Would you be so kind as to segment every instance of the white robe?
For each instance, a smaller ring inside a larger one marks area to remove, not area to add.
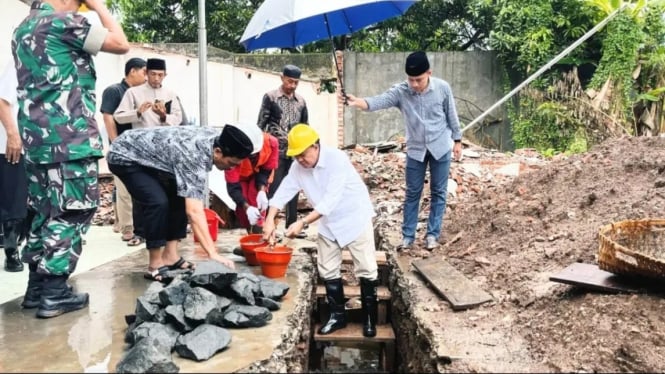
[[[162,87],[154,89],[146,81],[144,84],[129,88],[125,93],[120,104],[114,113],[114,119],[120,124],[132,124],[132,129],[162,126],[178,126],[182,121],[182,111],[179,100],[174,92],[166,88]],[[136,110],[145,102],[155,103],[155,100],[160,100],[167,104],[167,108],[170,101],[170,113],[167,113],[165,122],[161,122],[158,114],[151,109],[145,110],[139,118]]]

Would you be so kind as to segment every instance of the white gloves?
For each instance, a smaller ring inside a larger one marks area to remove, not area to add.
[[[246,210],[246,212],[250,225],[256,225],[260,218],[261,218],[261,214],[258,208],[257,208],[253,206],[249,206]]]
[[[260,211],[264,211],[268,209],[269,205],[268,206],[269,202],[265,191],[259,191],[257,195],[256,202],[257,200],[257,206]]]

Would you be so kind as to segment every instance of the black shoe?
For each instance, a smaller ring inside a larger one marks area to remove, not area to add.
[[[19,257],[18,252],[15,248],[11,249],[5,247],[5,253],[6,257],[4,265],[4,269],[9,272],[20,272],[24,270],[24,266]]]
[[[41,297],[36,316],[39,318],[52,318],[70,312],[84,308],[89,304],[89,297],[88,293],[73,293],[69,288],[66,282],[69,276],[45,276]]]
[[[237,247],[233,249],[233,254],[235,255],[244,257],[244,253],[242,249],[239,247]]]
[[[341,277],[328,281],[324,281],[326,289],[326,296],[330,311],[330,315],[328,321],[318,330],[319,334],[325,335],[346,327],[347,323],[347,317],[345,307],[343,285]]]
[[[4,249],[6,257],[4,265],[4,269],[9,272],[22,272],[24,267],[20,259],[18,252],[18,241],[22,227],[23,220],[9,220],[2,223]]]

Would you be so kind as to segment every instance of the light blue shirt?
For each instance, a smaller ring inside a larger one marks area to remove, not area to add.
[[[407,81],[396,84],[384,93],[376,96],[364,98],[368,105],[368,111],[375,111],[395,107],[400,110],[405,120],[407,156],[422,163],[428,150],[437,161],[452,149],[453,140],[460,140],[462,136],[452,91],[448,83],[442,79],[430,77],[429,85],[422,93],[418,93],[410,88]]]
[[[270,201],[268,205],[280,209],[302,189],[315,210],[322,215],[318,224],[318,230],[319,234],[338,243],[342,248],[357,239],[363,232],[375,214],[367,188],[346,154],[342,150],[321,145],[319,158],[315,168],[305,168],[296,161],[293,162],[288,173]]]

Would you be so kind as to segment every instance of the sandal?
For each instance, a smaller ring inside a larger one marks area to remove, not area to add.
[[[142,237],[138,235],[134,235],[132,238],[127,241],[127,246],[137,246],[142,244],[145,243],[145,238]]]
[[[186,260],[182,257],[180,257],[178,261],[171,265],[166,265],[169,271],[170,270],[193,270],[195,269],[195,265],[191,262]],[[185,264],[187,265],[183,267],[184,263]]]
[[[164,282],[166,277],[166,273],[170,270],[168,266],[162,266],[157,269],[144,273],[144,278],[149,280],[161,282]]]

